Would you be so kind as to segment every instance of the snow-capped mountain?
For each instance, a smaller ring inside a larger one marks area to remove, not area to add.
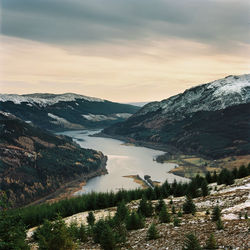
[[[194,87],[187,90],[183,93],[174,96],[164,100],[160,102],[153,102],[146,105],[134,115],[139,116],[144,115],[149,112],[155,111],[161,109],[161,113],[165,116],[170,116],[168,117],[176,116],[181,118],[186,116],[191,113],[194,113],[200,111],[212,111],[224,109],[231,106],[250,102],[250,74],[244,74],[246,75],[234,76],[230,76],[205,84]]]
[[[104,133],[114,136],[121,136],[139,141],[157,144],[173,146],[185,153],[200,154],[211,157],[216,158],[229,155],[240,154],[250,154],[250,74],[238,76],[231,76],[205,84],[197,86],[187,90],[182,93],[159,102],[153,102],[148,104],[143,107],[136,113],[125,121],[114,125],[104,130]]]
[[[3,102],[10,101],[16,104],[27,103],[33,104],[37,104],[40,106],[47,106],[55,104],[59,102],[67,102],[76,101],[77,99],[92,102],[104,102],[104,100],[99,98],[89,97],[77,94],[72,93],[58,94],[59,95],[54,94],[40,93],[36,93],[34,94],[21,95],[13,94],[0,94],[0,102]]]
[[[96,128],[110,125],[118,121],[122,121],[129,117],[140,108],[130,105],[116,103],[97,98],[80,95],[78,94],[68,93],[56,95],[57,94],[37,93],[35,94],[22,95],[10,94],[0,94],[0,111],[7,112],[27,122],[45,129],[54,130],[76,129],[91,128]]]

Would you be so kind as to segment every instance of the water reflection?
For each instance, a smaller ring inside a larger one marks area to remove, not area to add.
[[[164,153],[164,152],[143,147],[131,146],[124,145],[122,141],[108,138],[90,137],[89,135],[99,132],[92,130],[85,130],[83,131],[69,131],[61,133],[65,135],[70,136],[83,148],[89,148],[101,151],[108,156],[107,167],[109,174],[97,177],[94,178],[88,181],[86,186],[84,186],[82,190],[77,192],[77,194],[94,191],[100,192],[111,191],[111,190],[116,191],[122,188],[129,189],[140,187],[139,184],[135,183],[132,179],[123,177],[127,175],[135,175],[139,174],[142,178],[145,175],[150,175],[152,180],[156,181],[163,182],[167,179],[169,182],[173,182],[175,178],[178,181],[185,181],[187,179],[168,173],[177,164],[168,163],[160,164],[153,160],[156,156]]]

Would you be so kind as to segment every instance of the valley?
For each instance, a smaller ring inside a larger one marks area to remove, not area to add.
[[[56,196],[60,193],[65,192],[66,189],[75,182],[85,182],[89,179],[95,176],[107,173],[106,166],[107,157],[100,152],[90,149],[82,149],[69,137],[56,135],[32,126],[26,123],[12,115],[0,112],[0,190],[5,193],[8,201],[11,207],[18,207],[26,205],[36,201],[43,202],[47,196]]]
[[[157,181],[162,184],[167,179],[170,183],[175,180],[184,182],[189,180],[185,178],[169,173],[170,170],[174,169],[176,164],[168,163],[161,164],[156,161],[157,156],[161,155],[165,152],[159,150],[147,148],[142,146],[129,145],[120,140],[108,138],[93,136],[101,130],[80,130],[78,131],[66,131],[59,134],[63,134],[72,137],[74,141],[84,148],[91,148],[103,152],[107,157],[107,163],[106,167],[109,174],[96,177],[91,179],[84,185],[82,190],[78,191],[76,194],[86,193],[94,191],[96,192],[117,191],[121,189],[132,189],[140,187],[142,183],[140,180],[138,183],[138,178],[134,178],[138,175],[143,179],[145,175],[149,175],[153,181]],[[127,178],[123,176],[130,176],[133,178]]]
[[[126,104],[122,104],[109,101],[102,99],[80,95],[72,93],[58,94],[60,95],[52,94],[47,94],[41,93],[39,94],[20,95],[10,94],[0,94],[0,110],[12,114],[28,123],[50,131],[57,131],[101,128],[115,123],[116,122],[125,120],[138,110],[139,107]]]
[[[170,0],[101,0],[2,0],[0,6],[0,220],[0,250],[210,250],[250,250],[250,41],[249,0],[174,1]]]
[[[198,197],[193,199],[197,212],[193,215],[184,213],[178,216],[180,222],[176,226],[173,219],[177,217],[177,212],[182,210],[183,203],[185,202],[185,197],[173,197],[163,198],[169,212],[171,220],[166,223],[160,222],[156,213],[149,217],[145,218],[145,227],[135,230],[128,230],[126,238],[126,242],[118,246],[121,249],[165,249],[174,250],[183,248],[185,240],[185,236],[189,233],[194,233],[202,246],[204,247],[211,233],[213,233],[218,249],[249,249],[250,245],[249,230],[249,219],[244,218],[246,214],[249,214],[250,190],[250,176],[240,179],[236,179],[234,184],[227,186],[223,185],[218,185],[215,183],[209,184],[210,194],[204,197]],[[84,211],[64,218],[65,223],[69,226],[74,223],[79,226],[82,224],[88,226],[87,218],[90,211]],[[97,209],[93,211],[96,221],[96,223],[101,220],[110,220],[110,217],[114,217],[117,211],[117,206],[103,209]],[[223,229],[218,229],[215,222],[212,219],[212,211],[217,204],[220,207],[223,224]],[[103,249],[99,244],[95,243],[91,237],[87,237],[84,242],[79,244],[78,249]],[[153,222],[160,236],[155,239],[148,240],[147,235],[148,229]],[[137,211],[141,200],[134,200],[125,204],[130,212]],[[37,228],[36,226],[28,230],[27,235],[28,240],[32,242],[32,236]],[[152,205],[155,210],[160,200],[152,200]],[[32,243],[33,249],[37,249],[37,245]],[[174,205],[176,212],[171,212]]]

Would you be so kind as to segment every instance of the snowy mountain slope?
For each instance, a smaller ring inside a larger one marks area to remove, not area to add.
[[[45,129],[53,130],[78,129],[103,127],[110,125],[118,121],[122,121],[124,120],[136,112],[140,108],[131,105],[116,103],[97,98],[70,93],[57,95],[53,94],[41,94],[20,95],[11,94],[11,95],[0,94],[0,111],[11,113],[22,120],[31,122],[35,125]]]
[[[160,102],[153,102],[146,105],[134,115],[139,116],[144,115],[149,112],[155,111],[161,109],[163,115],[169,117],[176,116],[180,118],[186,116],[187,114],[194,113],[200,111],[212,111],[224,109],[231,106],[250,102],[250,74],[244,74],[246,75],[234,76],[229,76],[219,80],[213,81],[213,82],[197,86],[187,90],[184,92],[164,100]]]
[[[40,94],[38,93],[36,94],[19,95],[15,94],[0,94],[0,100],[1,102],[5,102],[10,101],[16,104],[27,103],[33,104],[37,104],[41,106],[46,106],[55,104],[59,102],[67,102],[76,101],[77,99],[84,100],[91,102],[104,102],[104,100],[99,98],[89,97],[77,94],[72,93],[58,94],[60,95],[42,93]]]
[[[191,88],[182,93],[159,102],[153,102],[146,105],[124,122],[115,124],[104,130],[104,133],[114,136],[121,136],[139,141],[156,144],[166,145],[170,145],[185,153],[198,154],[215,158],[231,155],[235,155],[250,154],[250,74],[238,76],[231,76],[206,84]]]

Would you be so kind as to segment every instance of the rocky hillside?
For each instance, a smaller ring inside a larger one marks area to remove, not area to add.
[[[218,249],[250,249],[249,222],[248,218],[250,214],[250,176],[242,179],[237,179],[233,185],[228,186],[222,185],[218,185],[214,183],[209,185],[210,193],[208,196],[195,198],[193,201],[196,207],[196,211],[195,215],[189,214],[183,214],[179,217],[179,225],[174,225],[174,220],[177,216],[178,211],[182,210],[182,206],[186,197],[179,197],[164,199],[171,218],[170,223],[160,223],[157,214],[151,217],[146,219],[145,227],[137,230],[128,231],[126,243],[121,246],[121,249],[165,249],[174,250],[183,249],[186,234],[190,233],[194,233],[200,242],[201,246],[205,246],[209,237],[213,232],[217,245]],[[73,221],[79,225],[83,224],[87,225],[87,219],[89,211],[72,215],[64,219],[69,226]],[[116,212],[116,207],[93,211],[96,221],[105,218],[109,218],[114,216]],[[222,229],[217,229],[216,222],[212,221],[212,214],[213,208],[218,205],[221,210]],[[85,243],[80,244],[79,249],[102,249],[99,244],[95,243],[90,236]],[[147,231],[152,223],[154,223],[159,234],[159,238],[151,240],[147,240]],[[130,211],[136,211],[141,200],[137,200],[126,204]],[[31,228],[26,235],[30,239],[36,228]],[[152,201],[154,208],[158,204],[158,200]],[[171,213],[174,205],[176,214]],[[37,249],[37,245],[33,244],[33,249]]]
[[[41,130],[26,123],[18,119],[12,115],[1,112],[0,115],[0,190],[5,191],[10,202],[15,206],[24,205],[43,197],[57,190],[69,182],[79,179],[83,181],[93,176],[102,174],[106,172],[105,163],[106,165],[106,157],[100,152],[93,150],[81,148],[68,137],[57,136]]]
[[[170,145],[187,154],[198,154],[215,159],[232,155],[239,155],[250,154],[250,75],[243,75],[239,76],[231,76],[186,90],[185,92],[169,98],[160,102],[153,102],[146,105],[135,114],[124,122],[119,123],[105,129],[103,133],[113,136],[121,136],[128,139],[133,139],[137,141],[148,142],[155,144]]]
[[[18,95],[10,94],[12,95],[0,94],[0,110],[6,112],[10,113],[25,121],[44,129],[58,131],[72,129],[98,128],[110,125],[116,122],[123,121],[136,112],[140,108],[135,106],[124,104],[116,103],[101,99],[69,93],[57,95],[55,94],[40,94]]]

